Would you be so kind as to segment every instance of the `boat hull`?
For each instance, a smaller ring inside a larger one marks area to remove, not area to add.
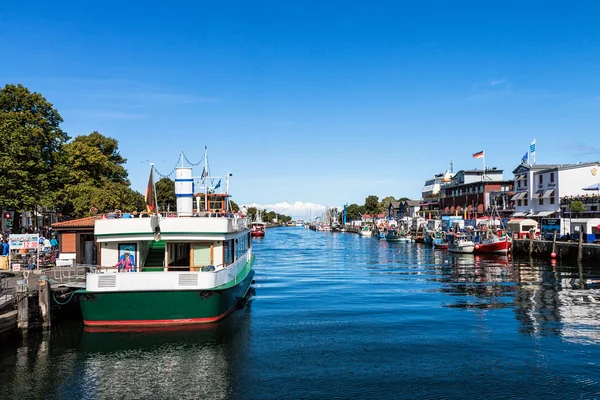
[[[474,245],[460,245],[456,246],[448,246],[448,251],[453,253],[464,254],[470,254],[474,252]]]
[[[475,253],[494,253],[505,254],[509,252],[511,247],[511,241],[507,240],[499,240],[501,241],[496,241],[489,243],[480,243],[475,246]]]
[[[433,243],[434,249],[445,250],[449,249],[448,248],[448,244],[446,243],[439,243],[434,241]]]
[[[251,231],[251,236],[256,237],[263,237],[265,236],[265,232],[264,230],[262,231]]]
[[[242,279],[236,285],[220,290],[197,290],[118,292],[92,292],[84,291],[80,298],[80,302],[85,326],[112,327],[168,326],[213,323],[227,317],[245,297],[248,291],[254,275],[251,264],[238,276]]]

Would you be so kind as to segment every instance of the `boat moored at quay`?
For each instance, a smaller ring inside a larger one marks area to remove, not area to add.
[[[205,194],[192,192],[191,168],[177,168],[176,190],[177,198],[177,214],[155,213],[145,218],[116,218],[96,220],[94,229],[99,257],[98,264],[102,266],[86,275],[86,289],[81,292],[80,300],[84,323],[88,327],[121,327],[164,326],[207,323],[219,321],[229,315],[246,296],[254,275],[250,230],[248,219],[229,212],[228,194],[214,194],[214,188],[205,182]],[[197,209],[192,208],[194,196],[198,205]]]

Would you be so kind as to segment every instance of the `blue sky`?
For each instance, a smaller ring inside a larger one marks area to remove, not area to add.
[[[595,2],[457,2],[453,1],[385,2],[268,1],[192,2],[184,4],[141,2],[62,3],[4,1],[0,6],[0,35],[3,39],[0,83],[20,83],[42,94],[57,107],[65,121],[63,127],[72,137],[96,130],[119,140],[134,189],[144,190],[151,160],[162,173],[171,171],[182,149],[192,161],[200,159],[206,144],[214,173],[233,172],[232,193],[237,203],[309,202],[330,205],[361,203],[368,194],[418,197],[424,180],[456,163],[454,170],[483,167],[471,154],[483,149],[486,153],[486,164],[507,170],[507,178],[536,137],[538,163],[570,162],[600,160],[600,25],[597,20],[600,8]]]

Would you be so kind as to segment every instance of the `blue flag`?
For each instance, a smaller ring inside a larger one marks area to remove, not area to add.
[[[216,186],[214,188],[215,190],[219,188],[221,184],[221,179],[220,179]]]
[[[522,158],[521,162],[524,164],[528,162],[528,158],[529,154],[527,151],[524,156]]]

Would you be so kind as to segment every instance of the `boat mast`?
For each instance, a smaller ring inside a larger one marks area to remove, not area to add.
[[[207,212],[209,211],[208,200],[208,183],[207,179],[208,175],[207,151],[207,146],[205,146],[204,159],[204,164],[203,175],[205,190],[205,211]]]

